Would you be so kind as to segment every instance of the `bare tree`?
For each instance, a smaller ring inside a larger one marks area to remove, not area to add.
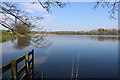
[[[37,26],[32,24],[35,24],[33,23],[39,20],[43,19],[43,17],[34,17],[30,16],[27,12],[23,11],[18,8],[18,5],[8,2],[1,2],[0,5],[0,15],[2,15],[2,17],[0,19],[0,24],[4,27],[14,32],[14,31],[20,33],[25,33],[30,31],[34,28],[37,28]],[[52,44],[47,40],[46,34],[42,33],[41,35],[36,35],[28,37],[30,36],[28,35],[24,36],[30,39],[29,40],[31,41],[31,43],[30,45],[32,45],[38,48],[45,47]],[[62,2],[52,0],[52,2],[49,0],[48,0],[45,2],[40,2],[40,0],[37,1],[32,3],[32,4],[39,3],[46,11],[51,12],[51,5],[57,6],[61,8],[62,8],[66,5],[61,3]]]
[[[12,26],[11,23],[14,24],[12,23],[17,24],[18,21],[19,22],[22,24],[27,25],[25,26],[29,27],[30,31],[31,30],[36,26],[33,26],[34,21],[44,19],[40,17],[34,17],[30,16],[27,12],[23,11],[21,11],[16,5],[18,4],[14,4],[6,2],[1,2],[0,5],[0,16],[1,14],[0,20],[0,24],[4,27],[12,31],[16,31],[17,32],[14,27],[17,27],[17,25],[16,26]],[[32,22],[33,20],[33,24]]]
[[[61,0],[47,0],[44,2],[39,1],[41,0],[37,0],[38,2],[46,11],[51,12],[51,6],[57,6],[61,8],[63,8],[67,5],[65,3],[61,2],[59,1]],[[33,1],[33,3],[34,3],[34,2]]]
[[[110,2],[110,0],[98,0],[97,2],[96,0],[95,6],[93,8],[94,10],[100,6],[102,6],[103,8],[106,7],[107,7],[111,10],[108,11],[110,15],[110,18],[115,19],[119,18],[117,17],[118,15],[118,6],[120,1],[118,0],[114,0],[114,2]]]
[[[1,20],[0,18],[0,24],[5,27],[12,31],[16,31],[9,25],[9,23],[14,22],[16,25],[17,21],[19,21],[28,26],[28,27],[32,27],[27,24],[31,23],[32,20],[41,19],[43,18],[37,18],[39,17],[34,18],[28,15],[29,14],[25,12],[20,10],[18,7],[19,6],[15,4],[8,2],[10,3],[6,2],[1,2],[0,5],[0,15],[4,15],[4,18],[3,16]],[[109,14],[110,12],[110,18],[112,18],[116,19],[117,17],[118,16],[114,13],[117,13],[118,9],[118,3],[120,2],[115,0],[115,2],[110,2],[107,0],[98,0],[96,3],[96,5],[94,7],[95,10],[100,4],[102,7],[106,7],[110,8]],[[61,0],[47,0],[44,2],[40,2],[42,1],[38,0],[34,2],[32,2],[33,4],[38,3],[43,7],[46,11],[51,12],[51,6],[57,6],[61,8],[63,8],[66,4],[62,2],[59,1]]]
[[[29,33],[30,32],[30,28],[26,25],[20,22],[15,23],[17,24],[12,24],[14,30],[20,33],[21,34]],[[29,26],[31,26],[30,23]]]
[[[0,24],[6,28],[12,31],[16,31],[11,25],[10,27],[10,23],[14,23],[17,24],[17,21],[22,23],[29,27],[30,29],[34,29],[32,28],[36,26],[30,26],[28,25],[32,23],[30,22],[34,23],[36,19],[37,20],[40,20],[44,18],[40,17],[34,17],[30,16],[27,12],[23,11],[22,11],[19,9],[17,4],[15,4],[8,2],[0,2],[0,15],[4,16],[1,18],[0,19]],[[47,0],[46,2],[42,2],[39,0],[35,2],[33,2],[33,4],[38,3],[41,5],[42,5],[42,6],[46,11],[51,12],[51,8],[50,10],[51,5],[58,6],[61,8],[62,8],[66,5],[64,4],[63,4],[57,0]]]

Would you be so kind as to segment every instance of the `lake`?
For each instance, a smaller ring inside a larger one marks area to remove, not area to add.
[[[71,78],[73,74],[73,78],[74,76],[75,78],[77,74],[78,79],[79,78],[116,78],[120,77],[119,70],[120,72],[120,66],[119,61],[120,61],[118,53],[118,44],[120,41],[118,36],[114,36],[106,35],[107,36],[101,35],[62,35],[52,34],[47,36],[47,41],[44,43],[50,43],[50,45],[46,47],[38,48],[35,46],[31,45],[32,42],[31,41],[24,38],[25,39],[21,39],[9,40],[0,44],[2,44],[2,64],[4,65],[8,63],[12,60],[16,59],[25,54],[29,52],[33,49],[35,50],[35,71],[34,69],[35,74],[35,78],[40,78],[42,70],[44,73],[44,77],[47,78]],[[6,78],[7,76],[8,75],[3,75],[3,78]]]

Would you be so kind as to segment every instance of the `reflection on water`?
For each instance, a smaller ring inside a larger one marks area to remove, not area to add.
[[[116,35],[111,36],[113,35],[54,35],[55,37],[59,38],[63,38],[72,39],[70,38],[75,39],[82,39],[82,40],[86,39],[84,40],[88,39],[89,40],[90,39],[100,41],[106,41],[104,40],[115,41],[120,40],[120,37],[119,37]]]
[[[106,40],[111,41],[115,41],[120,40],[120,38],[118,37],[91,37],[91,39],[101,41],[105,41]]]
[[[2,43],[3,45],[3,64],[7,63],[11,60],[19,57],[25,53],[31,51],[29,50],[34,49],[35,51],[35,78],[40,78],[40,76],[42,73],[43,70],[44,72],[44,77],[47,78],[71,78],[71,72],[74,76],[76,73],[76,69],[77,71],[78,69],[78,78],[117,78],[119,74],[118,73],[118,42],[120,41],[119,37],[115,36],[108,36],[86,35],[48,35],[47,38],[51,43],[52,41],[52,46],[51,44],[47,47],[42,47],[39,45],[40,48],[35,48],[37,47],[34,42],[36,42],[37,44],[43,44],[44,46],[44,42],[37,43],[36,41],[40,41],[40,40],[44,41],[46,39],[39,38],[36,39],[34,35],[30,35],[30,37],[28,38],[20,38],[16,39],[11,42],[6,42]],[[4,51],[9,49],[10,47],[13,52],[9,53],[9,50],[8,52]],[[74,58],[74,66],[73,73],[72,70],[72,64]],[[78,55],[80,54],[79,61],[79,65],[78,62]],[[46,40],[45,43],[49,42]],[[79,68],[77,69],[77,65]]]
[[[42,64],[47,61],[47,57],[45,56],[40,56],[40,57],[35,59],[35,64]]]
[[[41,34],[43,35],[39,34],[41,35],[27,35],[24,37],[18,37],[17,39],[13,37],[11,38],[10,39],[8,35],[8,39],[7,37],[4,38],[3,36],[4,40],[3,43],[9,41],[10,41],[15,45],[13,47],[16,49],[21,50],[19,49],[23,49],[31,45],[32,46],[36,47],[37,48],[47,47],[51,45],[52,44],[48,41],[47,36],[48,35]]]
[[[31,42],[30,44],[30,36],[25,36],[27,37],[18,37],[18,38],[16,42],[13,41],[14,45],[13,47],[17,49],[23,49],[28,46],[30,46]]]
[[[50,46],[51,44],[48,40],[47,38],[52,36],[40,35],[28,35],[24,37],[18,37],[17,39],[15,38],[11,38],[11,40],[8,36],[8,38],[4,38],[4,41],[2,42],[10,41],[15,44],[14,45],[13,47],[17,49],[25,49],[23,48],[27,47],[31,45],[38,48]],[[61,38],[72,39],[70,38],[75,39],[79,39],[83,40],[86,39],[84,40],[89,39],[87,40],[92,39],[90,40],[104,41],[108,40],[109,41],[116,41],[120,40],[120,37],[116,36],[103,36],[105,35],[101,36],[98,36],[94,35],[96,36],[91,35],[87,36],[89,35],[85,36],[87,35],[80,35],[82,36],[76,35],[77,36],[71,35],[52,35],[54,38],[54,36],[58,38]]]

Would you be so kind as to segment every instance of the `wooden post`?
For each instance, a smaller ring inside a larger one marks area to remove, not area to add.
[[[29,59],[29,55],[27,54],[26,53],[25,58],[26,62],[25,60],[26,66],[26,79],[29,80],[30,80],[30,72]]]
[[[10,69],[11,69],[12,77],[10,77],[9,79],[11,80],[11,79],[12,78],[12,80],[13,80],[17,80],[19,76],[18,74],[21,74],[21,71],[23,71],[26,66],[26,70],[24,71],[26,71],[24,75],[23,74],[22,79],[25,78],[25,80],[31,80],[30,71],[30,66],[29,55],[32,55],[32,70],[33,68],[32,73],[32,80],[34,80],[34,50],[31,51],[31,52],[16,60],[11,61],[10,63],[1,68],[0,67],[0,71],[3,70],[1,74],[9,70]],[[22,68],[17,71],[17,64],[22,61],[24,60],[25,58],[25,67],[23,65],[23,68]],[[18,72],[19,73],[17,73],[17,72]]]
[[[11,63],[11,65],[12,77],[14,80],[17,80],[17,67],[16,60],[13,60]]]
[[[32,68],[33,66],[32,73],[32,79],[34,80],[34,50],[32,50]]]
[[[41,80],[44,80],[44,73],[42,69],[41,76]]]

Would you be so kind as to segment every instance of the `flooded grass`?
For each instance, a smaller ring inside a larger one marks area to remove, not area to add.
[[[3,40],[0,40],[0,44],[1,43],[8,41],[14,40],[18,38],[19,37],[24,37],[26,36],[21,34],[8,32],[6,30],[2,30],[2,32],[0,29],[0,39],[1,39]]]

